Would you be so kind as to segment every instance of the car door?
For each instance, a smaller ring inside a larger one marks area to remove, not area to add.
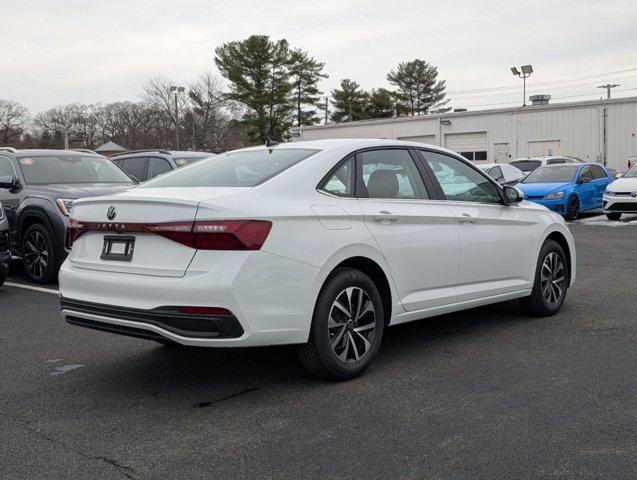
[[[386,261],[404,308],[409,312],[454,303],[457,294],[455,288],[460,256],[460,245],[455,218],[442,202],[435,199],[432,181],[415,161],[415,153],[406,148],[381,148],[358,152],[356,156],[356,195],[363,212],[366,225],[378,243]]]
[[[590,165],[593,180],[591,181],[595,188],[594,197],[594,206],[591,208],[598,208],[602,206],[603,195],[606,189],[607,185],[611,183],[612,181],[610,177],[603,168],[599,165]]]
[[[4,208],[5,214],[9,223],[12,239],[17,239],[17,220],[16,213],[20,202],[22,189],[20,188],[13,191],[6,189],[0,189],[0,201]],[[5,176],[9,176],[15,178],[19,181],[20,179],[11,159],[5,156],[0,155],[0,177]]]
[[[595,194],[596,188],[593,179],[591,170],[589,166],[585,166],[581,168],[577,177],[577,184],[576,191],[580,201],[580,210],[585,210],[595,208]]]
[[[535,259],[531,258],[532,242],[530,223],[523,207],[516,205],[507,206],[503,204],[499,188],[484,174],[465,161],[450,155],[422,149],[423,164],[432,172],[445,199],[443,203],[448,207],[456,219],[461,248],[461,256],[457,282],[458,300],[465,301],[527,289],[532,284],[531,271]]]

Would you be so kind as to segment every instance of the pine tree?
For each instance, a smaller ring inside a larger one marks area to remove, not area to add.
[[[445,98],[445,80],[438,80],[437,68],[420,59],[416,59],[408,62],[401,62],[395,70],[390,71],[387,75],[387,80],[397,88],[402,109],[406,110],[410,115],[419,115],[428,113],[432,111],[449,111],[446,106],[448,102]]]
[[[328,74],[323,73],[324,63],[316,60],[305,51],[301,49],[294,49],[291,54],[291,66],[289,71],[293,88],[292,94],[295,110],[295,122],[297,126],[317,124],[320,120],[316,108],[321,108],[320,101],[321,92],[318,87],[320,80],[328,77]]]
[[[291,65],[291,55],[287,40],[273,41],[266,35],[254,35],[244,40],[225,43],[215,49],[215,62],[222,75],[230,81],[230,90],[226,98],[242,103],[247,109],[243,118],[244,123],[250,127],[249,136],[252,142],[265,142],[267,136],[281,140],[292,124],[292,106],[289,98],[293,87],[289,80],[289,69]]]
[[[396,98],[395,93],[383,88],[379,88],[377,89],[373,89],[369,94],[369,103],[367,107],[367,113],[370,118],[389,118],[394,116],[396,108]]]
[[[331,91],[332,98],[331,103],[334,108],[331,114],[332,120],[337,123],[348,121],[354,121],[369,118],[368,112],[369,96],[366,92],[361,89],[358,83],[349,79],[343,79],[340,84],[340,89],[335,89]]]

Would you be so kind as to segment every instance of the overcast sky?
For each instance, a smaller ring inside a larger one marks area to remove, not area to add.
[[[324,0],[311,2],[287,0],[110,0],[102,2],[79,0],[0,0],[3,27],[0,42],[0,98],[17,100],[36,112],[62,103],[137,100],[144,79],[161,74],[185,84],[206,69],[215,71],[212,52],[218,44],[264,33],[275,39],[286,38],[292,46],[302,47],[324,63],[330,77],[322,85],[327,92],[343,78],[356,79],[365,89],[387,85],[386,73],[401,61],[419,57],[437,66],[449,92],[516,85],[522,81],[512,76],[510,66],[531,63],[536,71],[529,81],[529,93],[548,93],[560,101],[594,99],[604,93],[595,86],[610,81],[621,84],[615,96],[637,95],[637,11],[634,0],[471,1],[389,0]],[[453,107],[497,105],[521,100],[522,91],[503,90],[466,94],[450,94]],[[582,80],[534,87],[534,83],[568,79]],[[634,68],[630,71],[592,79],[582,77]]]

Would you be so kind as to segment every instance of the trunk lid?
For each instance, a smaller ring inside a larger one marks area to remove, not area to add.
[[[111,196],[78,200],[73,206],[71,213],[71,219],[93,225],[90,229],[77,238],[69,258],[73,267],[104,271],[172,277],[182,277],[197,250],[152,233],[136,232],[127,233],[127,228],[132,229],[132,225],[151,225],[169,223],[191,223],[195,220],[200,202],[242,193],[251,188],[208,188],[137,188]],[[103,258],[106,237],[120,239],[131,238],[134,243],[132,253],[129,259],[117,259]]]

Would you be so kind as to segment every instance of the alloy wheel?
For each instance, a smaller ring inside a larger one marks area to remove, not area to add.
[[[550,252],[543,261],[540,278],[543,297],[549,305],[555,305],[560,301],[564,293],[565,277],[565,271],[563,262],[560,256],[554,252]]]
[[[573,219],[577,218],[577,217],[579,213],[579,202],[577,198],[575,197],[571,197],[568,202],[567,208],[568,210],[568,214],[569,218]]]
[[[39,231],[35,230],[29,234],[25,240],[23,254],[25,267],[31,276],[35,278],[41,278],[45,276],[47,271],[49,260],[49,252],[46,239]]]
[[[365,356],[371,346],[376,326],[376,314],[373,303],[369,295],[362,289],[358,287],[349,287],[342,291],[333,302],[328,319],[328,326],[329,340],[332,351],[340,361],[347,363],[355,363]]]

